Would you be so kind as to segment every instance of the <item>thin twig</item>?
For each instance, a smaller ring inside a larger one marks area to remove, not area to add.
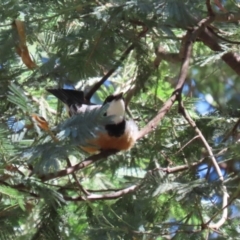
[[[153,173],[154,171],[158,171],[160,170],[168,174],[173,173],[179,172],[192,168],[190,167],[195,167],[202,163],[206,158],[203,158],[199,160],[199,161],[191,163],[178,166],[170,168],[168,167],[164,168],[158,167],[151,170],[148,172]]]
[[[235,124],[231,130],[231,131],[228,132],[223,139],[222,142],[224,142],[231,136],[235,133],[237,129],[240,124],[240,119],[238,119],[238,120]]]
[[[131,51],[135,48],[135,44],[133,42],[124,52],[118,61],[113,68],[109,70],[107,74],[103,76],[101,80],[96,83],[85,96],[86,100],[90,101],[90,100],[93,95],[101,86],[117,69],[119,66],[125,59]],[[144,27],[144,29],[139,33],[138,38],[145,36],[148,30],[148,28]]]
[[[137,184],[139,185],[133,185],[133,186],[122,189],[119,190],[112,193],[100,194],[92,194],[85,196],[80,196],[74,197],[64,196],[63,194],[63,198],[67,201],[89,201],[102,200],[106,200],[115,199],[123,196],[127,194],[131,193],[135,191],[140,187],[141,183]],[[32,189],[25,188],[27,187],[22,184],[14,185],[12,185],[6,182],[0,180],[0,182],[1,184],[18,190],[19,191],[26,193],[36,198],[41,198],[41,196],[37,194],[30,191]]]
[[[31,100],[35,102],[40,106],[42,104],[41,101],[43,100],[40,100],[37,98],[33,96],[27,92],[23,92],[25,93],[25,97],[26,96],[31,99]],[[52,109],[45,101],[45,103],[44,107],[48,110],[49,113],[57,115],[55,114],[57,114],[56,110]]]
[[[75,180],[77,185],[81,192],[82,192],[87,196],[91,194],[86,190],[84,188],[80,183],[74,171],[72,174],[72,175]],[[71,163],[69,158],[67,156],[66,160],[67,160],[68,167],[72,167]]]
[[[72,197],[64,196],[64,199],[67,201],[87,201],[104,200],[109,200],[118,198],[130,193],[131,193],[137,190],[139,186],[140,185],[132,185],[132,186],[115,192],[106,194],[91,194],[88,196],[82,196]]]
[[[169,166],[173,165],[173,161],[170,159],[168,155],[166,155],[162,150],[160,153],[165,159],[168,164],[167,166]],[[157,162],[154,164],[159,164]]]
[[[223,196],[222,197],[222,216],[220,220],[216,223],[212,223],[208,222],[207,224],[209,228],[215,228],[217,229],[223,225],[227,219],[228,213],[228,208],[225,207],[228,205],[228,198],[229,196],[226,187],[223,183],[224,182],[224,178],[220,168],[214,155],[211,148],[202,133],[188,113],[184,107],[182,102],[179,102],[179,110],[180,112],[187,121],[188,122],[190,126],[192,126],[197,134],[201,140],[208,153],[209,157],[210,158],[217,173],[220,181],[221,181],[222,185]]]
[[[183,149],[193,142],[195,140],[199,138],[199,136],[197,135],[190,140],[176,152],[175,155],[182,151],[183,151]]]
[[[189,125],[193,127],[195,131],[196,132],[203,143],[208,153],[210,158],[211,158],[216,171],[221,181],[224,181],[224,179],[218,164],[215,158],[210,146],[209,145],[207,141],[200,130],[197,126],[193,119],[190,116],[183,105],[183,104],[181,101],[179,104],[180,112],[187,121],[189,124]]]

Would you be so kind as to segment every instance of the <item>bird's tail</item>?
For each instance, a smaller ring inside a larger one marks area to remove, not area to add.
[[[84,93],[85,92],[81,91],[66,89],[45,89],[49,92],[55,96],[64,103],[70,106],[74,104],[83,104],[84,102]]]

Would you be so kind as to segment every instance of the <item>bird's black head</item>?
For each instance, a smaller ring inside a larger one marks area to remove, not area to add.
[[[121,93],[114,95],[109,95],[105,100],[103,104],[104,105],[107,103],[109,103],[113,101],[117,101],[118,100],[123,99],[123,94],[121,91]]]

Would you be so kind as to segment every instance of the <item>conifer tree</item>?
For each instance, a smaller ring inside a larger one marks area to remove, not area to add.
[[[238,220],[239,216],[239,108],[240,71],[239,56],[239,36],[238,23],[240,18],[238,1],[208,0],[204,1],[152,0],[129,1],[81,0],[66,1],[62,0],[31,0],[25,1],[3,0],[0,9],[0,168],[0,239],[29,239],[33,240],[74,239],[94,240],[99,239],[146,240],[179,239],[237,239],[239,234]],[[91,138],[104,131],[104,127],[112,118],[103,118],[103,112],[107,107],[86,112],[69,118],[63,104],[45,90],[49,88],[73,88],[84,91],[86,102],[102,103],[108,95],[122,91],[125,97],[127,116],[135,121],[139,129],[136,145],[128,152],[103,151],[95,155],[86,154],[78,145],[85,146]]]

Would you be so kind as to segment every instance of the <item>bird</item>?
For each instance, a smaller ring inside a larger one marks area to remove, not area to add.
[[[100,108],[108,104],[108,106],[104,115],[105,117],[112,116],[112,123],[104,125],[105,131],[100,133],[93,139],[89,140],[88,145],[86,146],[80,146],[84,151],[91,154],[95,154],[100,152],[104,150],[110,150],[123,151],[131,149],[134,145],[136,141],[138,132],[138,128],[136,124],[133,120],[126,120],[125,113],[125,104],[123,98],[123,93],[116,94],[110,95],[106,98],[102,105],[93,105],[90,103],[88,103],[84,97],[84,92],[82,91],[66,89],[45,89],[52,94],[60,100],[66,105],[67,110],[70,117],[74,115],[84,113],[88,108],[88,112],[96,108]]]

